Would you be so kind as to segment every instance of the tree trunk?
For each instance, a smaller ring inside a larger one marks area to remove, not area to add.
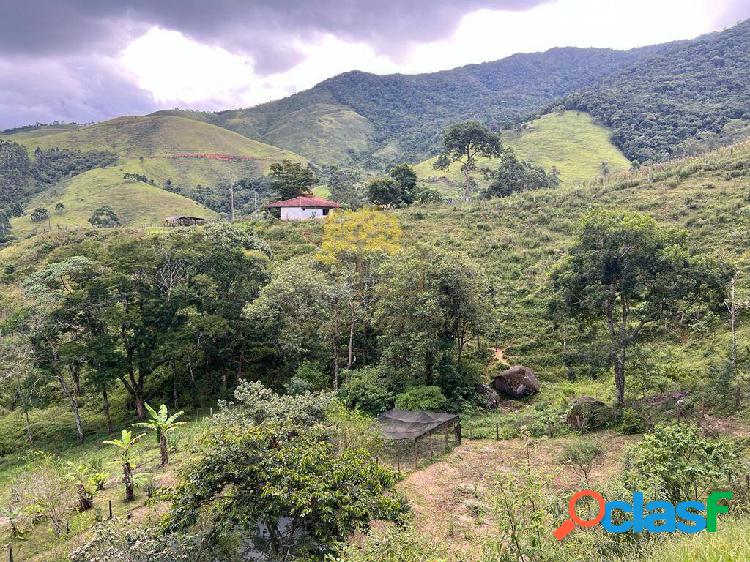
[[[77,438],[79,442],[83,442],[84,436],[78,403],[75,394],[71,392],[62,373],[58,373],[57,377],[64,395],[69,399],[72,413],[73,413],[75,420]]]
[[[105,415],[108,435],[112,433],[112,424],[110,410],[110,405],[106,385],[102,385],[103,411]]]
[[[160,446],[161,466],[163,467],[169,463],[168,452],[168,443],[166,433],[165,431],[160,431],[159,442]]]
[[[146,419],[145,401],[141,393],[137,393],[133,398],[138,419]]]
[[[353,345],[354,332],[355,324],[353,316],[350,324],[348,346],[348,356],[347,369],[351,370],[354,362]]]
[[[24,416],[27,435],[28,441],[29,439],[29,443],[33,448],[33,439],[30,424],[28,409],[27,405],[24,409]]]
[[[134,484],[132,474],[132,470],[130,462],[125,461],[122,466],[123,470],[123,481],[125,486],[126,496],[126,501],[132,501],[135,499],[134,488]]]
[[[221,387],[220,392],[223,399],[227,396],[227,374],[226,367],[221,369]]]
[[[93,499],[90,493],[86,489],[82,483],[78,483],[77,488],[79,503],[79,511],[83,512],[93,507]]]
[[[71,366],[71,373],[74,384],[74,390],[76,398],[81,396],[80,370],[81,366],[77,362],[73,362]]]
[[[616,399],[616,404],[618,409],[622,409],[624,405],[625,381],[625,347],[623,344],[615,355],[614,367],[615,371]]]
[[[173,372],[173,387],[172,391],[173,397],[173,406],[176,411],[178,408],[178,379],[176,369]]]

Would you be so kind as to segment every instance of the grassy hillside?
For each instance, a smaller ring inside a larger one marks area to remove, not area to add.
[[[320,164],[345,163],[352,158],[371,168],[405,159],[420,160],[433,153],[443,128],[453,122],[475,118],[498,127],[507,122],[518,122],[565,94],[594,83],[602,77],[651,53],[652,48],[623,52],[604,49],[585,49],[563,48],[535,54],[519,54],[497,61],[428,74],[380,76],[358,71],[345,73],[329,79],[308,90],[283,99],[252,108],[220,112],[215,114],[192,112],[166,112],[213,123],[296,152]]]
[[[214,212],[185,197],[139,181],[123,180],[123,167],[112,167],[103,169],[96,169],[66,180],[33,198],[28,207],[29,211],[38,207],[48,208],[50,215],[50,222],[33,223],[28,215],[12,219],[13,235],[22,238],[49,230],[51,224],[52,229],[82,227],[90,226],[88,220],[94,210],[104,205],[109,205],[118,216],[123,226],[148,226],[161,225],[167,215],[186,215],[213,218],[217,216]],[[57,202],[62,202],[65,208],[62,212],[53,211]]]
[[[596,206],[648,212],[663,224],[686,229],[694,246],[710,254],[719,254],[737,264],[742,273],[739,278],[745,292],[750,288],[750,192],[747,187],[750,174],[750,143],[714,152],[705,156],[612,176],[602,186],[597,183],[569,189],[544,190],[519,194],[507,198],[476,203],[470,207],[436,207],[428,210],[413,208],[403,211],[402,216],[411,240],[438,241],[443,246],[462,250],[487,267],[496,287],[496,304],[503,332],[501,344],[511,362],[529,364],[551,379],[563,377],[562,344],[545,315],[549,297],[549,272],[571,242],[579,218]],[[665,343],[661,350],[674,350],[678,362],[690,372],[700,371],[728,349],[728,333],[712,332],[698,342],[689,339]],[[595,372],[599,369],[586,349],[581,346],[580,373]]]
[[[209,185],[234,177],[256,177],[265,173],[272,163],[285,159],[304,161],[298,155],[248,138],[217,126],[187,118],[165,115],[155,115],[143,117],[122,117],[73,130],[41,135],[30,135],[19,133],[4,137],[24,145],[32,152],[36,147],[49,148],[55,147],[82,150],[108,150],[120,155],[128,171],[141,173],[154,180],[160,185],[168,178],[187,187],[193,187],[198,184]],[[201,158],[174,158],[181,154],[220,154],[235,157],[236,161],[216,160]]]
[[[11,138],[32,150],[36,147],[49,148],[56,147],[85,150],[109,150],[127,158],[150,157],[167,157],[179,153],[221,153],[256,159],[260,161],[272,161],[294,156],[284,151],[210,124],[180,117],[155,115],[142,117],[122,117],[73,130],[38,136],[11,135]]]
[[[62,202],[67,210],[63,214],[52,213],[53,227],[89,226],[87,221],[94,209],[105,204],[111,205],[126,226],[161,223],[166,215],[185,214],[212,217],[216,214],[187,198],[161,189],[168,181],[188,197],[192,197],[199,185],[211,190],[222,184],[244,178],[255,178],[265,174],[272,163],[287,159],[304,162],[298,155],[245,137],[239,134],[211,124],[175,116],[123,117],[84,127],[47,127],[1,136],[26,147],[31,155],[37,147],[83,150],[109,150],[120,156],[120,164],[114,168],[94,170],[81,176],[66,180],[37,196],[27,206],[28,210],[44,206],[51,211],[57,202]],[[24,237],[49,227],[32,223],[28,215],[12,221],[15,237]],[[126,172],[146,176],[148,183],[123,179]]]
[[[559,171],[562,186],[576,186],[592,179],[602,173],[601,164],[607,162],[611,174],[628,170],[630,164],[620,151],[610,142],[610,132],[607,128],[595,123],[591,116],[581,112],[567,111],[547,114],[527,124],[519,131],[503,132],[503,142],[513,149],[519,157],[541,166],[549,171],[555,166]],[[435,157],[417,164],[415,168],[419,178],[448,194],[459,193],[463,180],[460,164],[455,163],[446,171],[434,170]],[[492,168],[495,164],[492,159],[482,159],[478,165]],[[479,172],[474,175],[481,186],[484,182]]]

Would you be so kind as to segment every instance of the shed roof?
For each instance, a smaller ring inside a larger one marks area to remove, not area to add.
[[[287,200],[274,202],[266,205],[267,208],[295,207],[314,208],[338,208],[342,207],[339,203],[321,198],[317,197],[306,197],[302,196]]]
[[[442,413],[422,411],[413,411],[393,409],[379,415],[378,418],[384,437],[388,439],[415,439],[447,423],[458,419],[459,415],[448,413]]]

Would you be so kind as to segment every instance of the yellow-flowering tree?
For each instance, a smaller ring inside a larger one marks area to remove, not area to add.
[[[348,296],[348,317],[345,321],[348,325],[347,368],[350,370],[355,360],[354,351],[355,332],[359,323],[368,316],[364,313],[369,307],[369,292],[373,285],[371,278],[374,263],[378,262],[384,257],[398,252],[401,248],[402,230],[397,218],[391,214],[384,211],[373,209],[364,209],[356,211],[337,211],[329,215],[324,225],[323,241],[318,257],[319,261],[330,266],[335,273],[338,284],[349,289],[340,291]]]

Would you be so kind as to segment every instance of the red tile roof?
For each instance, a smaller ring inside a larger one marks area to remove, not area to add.
[[[294,207],[315,208],[341,208],[340,204],[336,202],[317,197],[298,197],[288,200],[274,202],[266,205],[267,208]]]

